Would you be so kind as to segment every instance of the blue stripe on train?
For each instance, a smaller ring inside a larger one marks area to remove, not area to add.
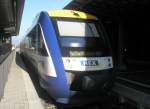
[[[51,57],[53,61],[55,69],[57,76],[57,78],[52,77],[48,77],[48,84],[49,90],[48,90],[49,92],[52,96],[58,98],[56,97],[61,97],[61,98],[65,97],[69,97],[70,93],[69,94],[69,89],[68,89],[66,77],[64,67],[61,56],[60,50],[58,44],[58,42],[56,36],[55,30],[54,30],[52,22],[50,18],[46,12],[42,12],[41,15],[41,19],[40,17],[39,21],[42,27],[44,35],[49,51],[51,55]]]

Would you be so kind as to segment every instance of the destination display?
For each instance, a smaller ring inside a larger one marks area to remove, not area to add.
[[[65,70],[69,70],[80,71],[90,71],[101,70],[113,68],[112,57],[85,57],[87,58],[83,57],[64,57],[62,58],[63,60]]]

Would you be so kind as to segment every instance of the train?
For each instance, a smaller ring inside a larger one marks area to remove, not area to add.
[[[100,19],[95,16],[91,14],[79,11],[73,10],[67,10],[64,9],[60,10],[51,10],[46,12],[42,11],[36,17],[32,25],[28,30],[28,31],[20,45],[20,54],[35,68],[39,77],[39,82],[41,87],[46,90],[51,97],[58,103],[67,104],[86,103],[90,103],[97,100],[102,99],[102,95],[110,90],[112,85],[113,69],[113,60],[111,46],[109,39],[107,35]]]

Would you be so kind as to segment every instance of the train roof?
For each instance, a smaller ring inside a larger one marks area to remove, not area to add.
[[[54,17],[58,17],[71,18],[84,19],[97,20],[99,19],[97,17],[87,13],[79,11],[71,10],[50,10],[52,11],[48,11],[49,16]]]

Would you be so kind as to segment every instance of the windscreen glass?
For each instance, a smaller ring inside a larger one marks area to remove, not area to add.
[[[88,22],[81,22],[65,21],[57,21],[58,29],[60,37],[61,36],[67,36],[65,37],[69,36],[84,37],[99,37],[99,35],[96,27],[94,23]]]

